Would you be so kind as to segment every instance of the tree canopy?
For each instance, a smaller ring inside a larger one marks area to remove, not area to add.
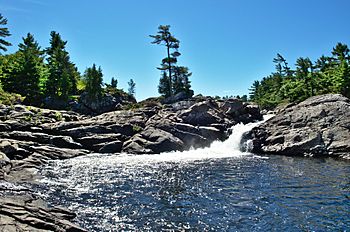
[[[313,63],[308,57],[299,57],[296,61],[294,70],[291,69],[283,56],[279,54],[273,60],[276,70],[277,71],[259,81],[254,81],[250,89],[250,100],[254,101],[259,104],[262,108],[272,108],[283,102],[300,102],[311,96],[329,93],[339,93],[350,98],[350,86],[349,49],[346,44],[338,43],[331,52],[332,56],[322,56]]]
[[[5,27],[7,24],[7,19],[3,17],[1,13],[0,14],[0,51],[7,51],[7,46],[11,46],[11,43],[3,39],[11,35],[7,27]]]
[[[84,78],[86,83],[86,87],[85,91],[86,91],[89,97],[92,101],[98,100],[102,95],[103,76],[101,67],[100,67],[97,69],[95,64],[93,64],[93,66],[86,69],[84,73]]]
[[[66,41],[63,41],[59,33],[52,31],[50,35],[51,37],[50,42],[50,46],[46,50],[48,56],[47,60],[48,64],[49,74],[48,79],[46,83],[46,94],[54,98],[67,99],[69,95],[73,94],[77,92],[77,83],[79,78],[80,80],[80,75],[74,63],[70,61],[69,53],[65,49]]]

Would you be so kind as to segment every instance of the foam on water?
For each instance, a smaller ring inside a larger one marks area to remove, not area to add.
[[[245,124],[241,123],[236,125],[231,128],[232,132],[228,139],[224,141],[214,141],[210,146],[206,148],[192,149],[182,152],[178,151],[173,152],[169,152],[153,155],[139,155],[135,158],[140,159],[147,158],[148,160],[159,161],[178,161],[195,160],[216,158],[235,157],[240,157],[246,155],[253,155],[248,152],[244,152],[240,150],[240,145],[241,139],[244,133],[249,131],[253,128],[274,116],[272,115],[265,115],[263,121],[253,123]]]
[[[240,144],[243,133],[250,131],[254,127],[271,118],[274,115],[266,115],[262,121],[246,124],[237,124],[231,128],[232,132],[228,139],[224,141],[214,141],[209,147],[196,149],[192,149],[185,151],[179,151],[167,152],[159,154],[147,154],[135,155],[123,153],[118,155],[102,154],[92,154],[63,161],[56,161],[59,167],[59,162],[69,163],[73,166],[78,164],[82,167],[89,166],[89,163],[95,166],[101,166],[110,167],[114,165],[123,165],[127,166],[136,165],[145,165],[160,162],[182,162],[209,159],[232,157],[253,156],[251,153],[240,151]]]

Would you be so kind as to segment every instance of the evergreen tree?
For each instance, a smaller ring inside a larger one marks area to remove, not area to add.
[[[166,72],[164,71],[162,71],[162,77],[160,79],[158,87],[158,92],[162,95],[166,97],[171,96],[171,92],[172,92],[169,80],[169,78]]]
[[[32,34],[28,33],[26,38],[22,38],[24,43],[19,44],[19,50],[23,55],[23,59],[20,61],[22,69],[17,73],[16,78],[16,87],[17,91],[13,91],[18,93],[25,97],[25,104],[38,104],[40,99],[41,91],[40,84],[45,79],[46,73],[46,68],[44,63],[43,52],[40,48],[38,44],[34,39]]]
[[[7,25],[7,19],[2,16],[2,14],[0,14],[0,50],[7,51],[7,46],[11,46],[11,43],[10,43],[2,38],[4,38],[7,37],[11,35],[8,29],[9,28],[7,28],[3,26]]]
[[[316,62],[315,68],[322,72],[324,72],[329,68],[331,67],[331,58],[329,57],[325,57],[327,56],[322,55]]]
[[[349,53],[350,51],[347,45],[346,44],[338,43],[337,44],[335,48],[334,47],[332,53],[334,57],[334,59],[338,64],[345,60],[349,61]]]
[[[135,97],[135,91],[136,83],[132,80],[134,79],[130,79],[129,83],[128,81],[128,87],[129,85],[128,90],[128,94],[131,96]]]
[[[161,44],[166,46],[167,50],[167,57],[162,60],[162,63],[160,68],[159,69],[164,71],[165,70],[169,71],[168,72],[168,80],[170,88],[170,91],[172,88],[172,70],[177,61],[177,57],[181,54],[177,51],[179,47],[179,40],[176,39],[170,32],[170,25],[161,25],[158,27],[158,31],[159,30],[157,35],[151,35],[149,36],[155,39],[152,43],[153,44]],[[173,95],[171,90],[169,96]],[[175,51],[171,53],[171,49]]]
[[[191,90],[191,85],[189,79],[189,77],[193,74],[191,73],[190,73],[188,68],[183,66],[175,66],[174,68],[173,87],[173,93],[176,94],[180,92],[184,92],[189,96],[191,97],[193,94],[193,90]]]
[[[349,57],[350,50],[346,44],[339,43],[332,49],[332,57],[328,57],[323,55],[314,63],[308,58],[298,58],[295,65],[296,69],[294,70],[289,70],[289,74],[287,74],[288,69],[283,68],[287,67],[284,59],[279,53],[273,61],[276,66],[276,72],[267,77],[263,78],[260,82],[254,82],[250,90],[250,99],[256,102],[263,108],[271,108],[282,102],[300,102],[311,96],[318,94],[335,93],[340,93],[350,98],[350,55]]]
[[[101,67],[100,67],[97,69],[95,64],[93,64],[93,66],[85,70],[84,77],[86,85],[85,91],[86,91],[89,97],[92,101],[99,100],[102,95],[103,90],[102,88],[103,80],[103,76]]]
[[[298,80],[304,81],[305,85],[306,88],[304,88],[305,92],[304,95],[307,97],[313,96],[314,88],[314,72],[313,74],[314,67],[311,60],[308,58],[303,58],[301,57],[297,59],[296,64],[296,76]]]
[[[257,101],[255,100],[259,99],[258,92],[258,90],[260,86],[260,82],[258,81],[254,81],[252,85],[249,89],[250,93],[249,91],[249,99],[252,101]]]
[[[187,67],[180,66],[176,66],[178,57],[181,55],[178,51],[180,41],[174,37],[170,32],[170,25],[160,25],[158,28],[159,30],[157,35],[149,35],[155,40],[151,44],[160,44],[166,46],[167,52],[167,57],[163,59],[161,65],[158,69],[162,71],[162,76],[159,83],[158,90],[161,95],[168,97],[178,93],[182,91],[186,92],[189,96],[193,96],[193,90],[189,89],[191,88],[189,77],[193,74],[189,72]]]
[[[23,69],[22,65],[24,62],[24,57],[22,52],[18,51],[18,52],[11,54],[3,56],[0,56],[2,58],[1,61],[1,73],[0,79],[2,83],[3,90],[9,92],[17,92],[18,90],[17,85],[18,79],[17,81],[18,74],[22,72],[20,71]]]
[[[110,87],[111,85],[111,87],[116,89],[117,88],[118,80],[113,77],[112,76],[111,83]]]
[[[275,67],[278,74],[284,77],[291,76],[292,74],[292,72],[286,60],[281,54],[277,53],[276,59],[275,57],[273,60],[274,64],[275,62]]]
[[[70,94],[75,94],[77,91],[77,82],[80,78],[80,74],[74,64],[70,60],[69,54],[65,49],[66,41],[63,41],[59,33],[52,31],[50,35],[51,35],[50,43],[50,47],[46,49],[47,54],[49,55],[48,59],[49,76],[46,85],[46,90],[48,95],[52,97],[57,98],[67,99]]]

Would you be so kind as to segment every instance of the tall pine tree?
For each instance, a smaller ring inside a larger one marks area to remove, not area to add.
[[[189,97],[193,95],[193,91],[191,89],[189,78],[192,74],[189,71],[187,67],[180,66],[176,66],[178,57],[181,55],[178,51],[180,41],[173,36],[170,32],[170,25],[161,25],[158,27],[158,31],[156,35],[150,35],[154,40],[151,44],[158,44],[166,46],[167,55],[166,58],[162,59],[161,65],[158,69],[162,71],[162,76],[161,76],[158,88],[159,93],[164,96],[167,97],[171,96],[180,92],[186,92]]]
[[[7,46],[11,46],[11,43],[3,39],[3,38],[7,37],[11,35],[8,29],[9,28],[7,28],[3,26],[7,25],[7,19],[2,16],[2,14],[0,14],[0,50],[7,51]]]
[[[86,69],[84,75],[84,77],[86,85],[85,91],[87,92],[88,96],[91,101],[95,101],[101,98],[102,94],[102,88],[103,80],[103,76],[101,67],[100,67],[97,69],[95,64],[93,64],[93,66]]]
[[[54,98],[67,99],[69,95],[77,93],[77,82],[80,77],[80,75],[74,63],[71,62],[68,52],[65,49],[66,41],[63,41],[59,33],[52,31],[50,35],[51,35],[50,43],[50,47],[46,49],[47,54],[49,55],[48,59],[49,76],[46,85],[46,89],[47,95]]]
[[[176,39],[170,32],[170,25],[161,25],[158,27],[158,31],[156,35],[151,35],[149,36],[155,39],[152,43],[153,44],[158,44],[165,45],[167,50],[167,57],[162,60],[161,67],[157,69],[159,69],[163,71],[167,70],[167,75],[162,75],[164,80],[160,81],[160,84],[164,84],[167,81],[168,83],[168,88],[164,88],[160,87],[159,90],[166,89],[169,91],[165,92],[159,92],[162,94],[166,96],[170,96],[173,94],[172,91],[172,70],[175,65],[177,61],[177,57],[181,54],[177,51],[179,47],[179,40]],[[164,79],[165,78],[167,78],[167,80]]]
[[[133,79],[130,79],[129,83],[128,81],[128,87],[129,85],[128,90],[128,94],[131,96],[135,97],[135,90],[136,84]]]
[[[40,84],[45,78],[46,73],[43,55],[44,53],[40,48],[38,44],[34,39],[34,37],[32,34],[28,33],[26,38],[22,38],[24,43],[19,44],[19,50],[23,55],[22,64],[22,70],[18,73],[17,82],[16,86],[19,91],[15,91],[25,97],[25,104],[40,104],[41,91]]]

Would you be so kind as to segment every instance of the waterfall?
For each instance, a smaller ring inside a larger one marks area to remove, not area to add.
[[[238,157],[244,155],[251,154],[248,152],[244,152],[240,150],[240,144],[243,134],[249,131],[253,128],[274,116],[272,115],[265,115],[263,121],[245,124],[242,123],[234,125],[231,129],[232,132],[228,139],[224,141],[214,141],[209,147],[205,148],[191,149],[187,151],[179,152],[181,151],[163,153],[156,155],[152,155],[154,158],[164,160],[162,161],[170,160],[168,161],[175,160],[186,160],[197,159],[214,158],[233,157],[237,156]],[[249,146],[249,140],[245,143]]]

